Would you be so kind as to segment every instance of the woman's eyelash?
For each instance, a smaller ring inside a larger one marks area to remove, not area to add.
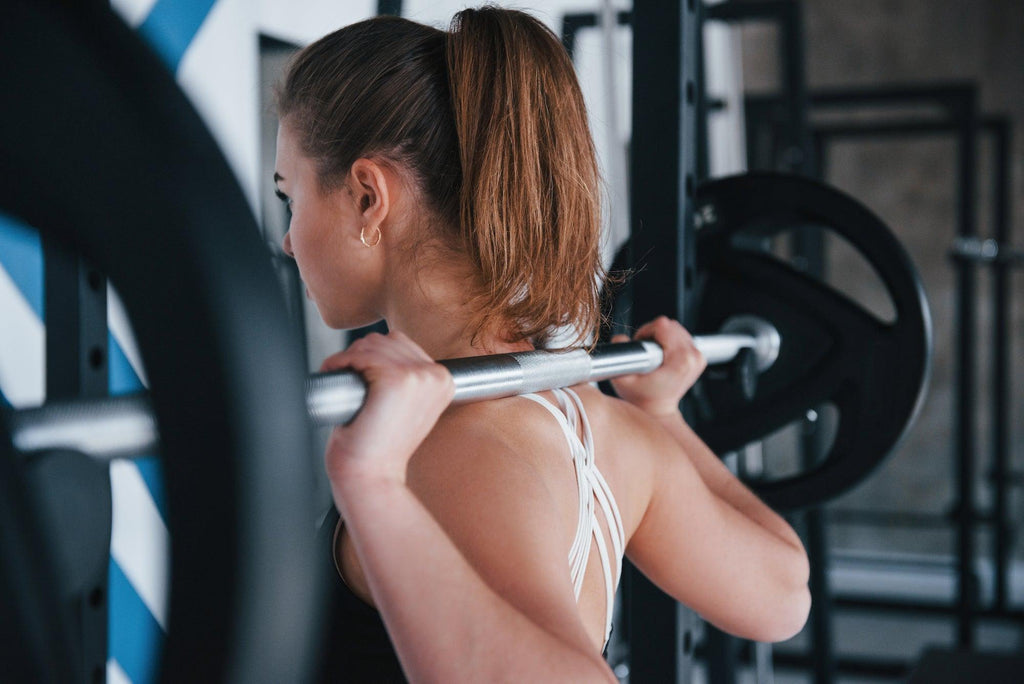
[[[292,202],[291,198],[284,194],[281,190],[275,188],[275,195],[283,202],[290,207]]]

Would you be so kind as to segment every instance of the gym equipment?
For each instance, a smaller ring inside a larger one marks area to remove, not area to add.
[[[215,143],[164,67],[107,8],[40,1],[12,4],[0,29],[0,86],[18,100],[0,112],[0,206],[81,253],[107,275],[125,298],[152,386],[150,418],[159,428],[173,544],[168,635],[160,674],[164,681],[300,681],[309,670],[318,604],[311,534],[313,458],[280,458],[311,444],[301,388],[302,362],[248,207]],[[904,252],[879,222],[850,200],[835,200],[834,191],[784,179],[751,177],[719,182],[702,190],[700,247],[704,274],[701,330],[719,330],[736,315],[757,317],[778,329],[778,359],[760,373],[758,387],[708,384],[710,414],[701,422],[710,443],[721,446],[757,439],[821,401],[835,402],[841,417],[840,433],[871,433],[839,440],[822,468],[758,492],[779,508],[809,505],[853,485],[895,442],[918,407],[928,364],[929,325],[922,293]],[[822,222],[863,251],[891,289],[899,318],[893,326],[878,323],[827,288],[758,253],[735,248],[730,235],[753,224],[779,231],[791,221]],[[9,492],[19,480],[4,477],[3,538],[20,540],[0,555],[0,576],[17,578],[0,586],[0,603],[14,619],[0,638],[0,655],[57,653],[54,678],[64,680],[68,626],[55,619],[44,588],[25,579],[52,565],[55,554],[34,530],[32,507]],[[11,440],[16,414],[0,414],[0,455],[6,472],[20,466]],[[727,353],[756,363],[755,333],[743,333]],[[36,654],[22,661],[38,667]]]
[[[772,481],[751,483],[757,494],[777,511],[808,507],[835,497],[860,483],[898,444],[922,406],[931,360],[931,322],[922,284],[905,250],[882,222],[855,200],[826,185],[800,177],[769,173],[755,173],[712,181],[697,189],[698,298],[695,330],[715,330],[738,312],[772,322],[784,342],[775,363],[759,375],[754,396],[743,396],[734,383],[705,381],[696,430],[717,453],[731,451],[766,436],[828,403],[835,407],[839,421],[833,443],[825,458],[810,470]],[[897,314],[892,323],[885,323],[836,289],[804,273],[760,247],[763,241],[798,227],[840,236],[865,259],[884,285]]]
[[[454,403],[498,398],[601,380],[627,374],[650,372],[662,364],[662,349],[652,341],[600,345],[590,354],[581,349],[564,352],[534,351],[463,358],[441,361],[451,372],[455,383]],[[152,454],[159,446],[159,436],[146,394],[99,399],[52,402],[39,408],[17,411],[10,418],[14,447],[24,454],[59,449],[77,451],[101,460]],[[766,321],[749,316],[733,318],[723,326],[723,334],[694,338],[697,346],[711,364],[725,364],[745,352],[753,362],[752,367],[760,372],[769,368],[779,354],[780,339],[776,330]],[[308,415],[319,426],[349,423],[365,401],[366,385],[357,373],[344,371],[311,375],[306,383],[306,403]]]
[[[983,239],[976,237],[955,237],[950,250],[950,256],[955,259],[959,259],[982,264],[1004,264],[1018,267],[1024,265],[1024,249],[1018,249],[1005,245],[994,239]]]
[[[151,382],[154,414],[162,436],[163,468],[172,545],[168,623],[161,668],[162,681],[278,682],[304,680],[312,664],[319,609],[316,554],[310,526],[317,514],[309,491],[315,458],[282,459],[279,454],[309,451],[313,441],[301,402],[302,352],[289,323],[256,223],[235,178],[205,126],[162,63],[104,3],[63,3],[42,1],[6,3],[0,29],[0,88],[10,99],[0,112],[0,207],[87,258],[122,292]],[[88,676],[65,677],[74,667],[64,637],[78,629],[54,611],[38,568],[59,558],[53,539],[36,533],[38,518],[29,503],[9,498],[7,471],[23,465],[12,449],[6,417],[0,414],[0,458],[13,467],[4,469],[3,550],[0,554],[0,578],[23,578],[0,586],[6,624],[0,632],[0,657],[16,664],[30,653],[61,661],[32,673],[22,681],[85,681]]]

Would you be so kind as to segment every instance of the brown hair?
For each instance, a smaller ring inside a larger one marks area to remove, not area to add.
[[[438,225],[457,231],[457,243],[477,267],[482,288],[473,301],[473,334],[490,329],[544,346],[558,327],[572,326],[576,345],[591,337],[600,321],[600,291],[607,277],[600,260],[600,188],[596,160],[584,103],[571,60],[554,34],[538,20],[520,11],[488,7],[458,12],[448,33],[396,17],[379,17],[345,27],[306,47],[295,56],[278,91],[279,116],[290,120],[306,155],[318,162],[322,189],[335,188],[357,158],[375,156],[395,162],[411,173]]]

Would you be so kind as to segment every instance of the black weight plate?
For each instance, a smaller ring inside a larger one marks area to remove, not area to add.
[[[318,607],[312,538],[314,463],[303,395],[304,363],[255,222],[234,176],[204,125],[165,67],[105,4],[34,1],[7,3],[0,27],[0,90],[7,96],[0,113],[0,207],[46,234],[55,235],[106,273],[121,293],[141,349],[161,437],[171,543],[169,622],[161,672],[162,681],[275,682],[304,680],[311,665]]]
[[[700,416],[696,429],[712,448],[720,453],[735,450],[775,431],[829,402],[837,409],[838,424],[831,450],[815,467],[795,475],[752,485],[759,496],[779,511],[812,506],[835,497],[857,485],[895,448],[920,409],[931,364],[931,323],[923,287],[908,254],[884,223],[852,198],[821,183],[794,176],[769,173],[754,173],[712,181],[699,188],[697,204],[700,221],[697,243],[699,293],[695,329],[699,333],[716,333],[727,319],[742,313],[759,317],[776,325],[782,340],[778,361],[759,377],[753,399],[746,399],[733,383],[708,382],[703,389],[709,411]],[[897,315],[892,323],[881,321],[843,293],[766,252],[754,248],[742,236],[770,237],[798,227],[834,233],[845,239],[874,269],[892,300]]]

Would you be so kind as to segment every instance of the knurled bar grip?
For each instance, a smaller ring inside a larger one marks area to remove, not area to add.
[[[660,366],[663,360],[662,348],[653,341],[598,345],[590,354],[581,349],[564,352],[534,351],[463,358],[439,361],[452,373],[455,386],[453,404],[511,396],[611,378],[623,375],[649,372]],[[159,434],[147,393],[141,393],[103,399],[75,400],[48,403],[40,407],[12,412],[10,422],[14,446],[24,454],[58,449],[77,451],[100,460],[135,457],[156,452],[159,445]],[[349,371],[310,375],[306,384],[307,409],[311,419],[318,426],[345,424],[355,416],[365,399],[366,385],[357,373]],[[709,364],[729,362],[744,348],[757,349],[758,339],[752,334],[724,334],[693,338]]]

